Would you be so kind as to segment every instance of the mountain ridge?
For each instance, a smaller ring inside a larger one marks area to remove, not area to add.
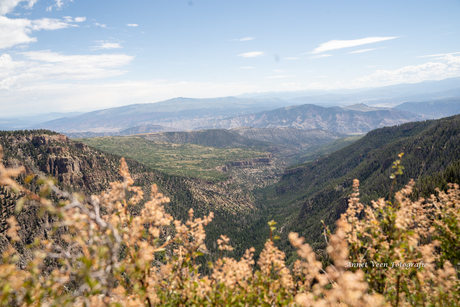
[[[458,114],[460,114],[460,97],[456,97],[452,98],[448,98],[437,100],[426,101],[412,102],[405,102],[393,108],[396,109],[410,112],[422,115],[429,118],[439,118],[451,116]]]
[[[408,112],[389,109],[368,110],[366,105],[366,111],[360,111],[341,108],[343,107],[323,107],[310,104],[296,106],[286,107],[254,114],[239,116],[221,120],[216,120],[211,124],[212,128],[219,128],[230,129],[238,127],[271,128],[295,128],[304,130],[319,129],[348,134],[359,133],[364,133],[374,129],[386,126],[391,126],[417,120],[421,120],[423,117]]]
[[[226,101],[226,104],[217,109],[203,109],[198,100],[181,98],[171,101],[177,101],[184,108],[191,108],[190,103],[194,109],[178,109],[173,112],[160,112],[155,109],[156,104],[134,105],[108,109],[87,113],[68,119],[60,119],[42,124],[40,127],[66,133],[88,132],[95,133],[108,133],[115,134],[127,129],[138,126],[158,125],[165,128],[160,129],[183,130],[230,129],[238,127],[273,128],[291,127],[305,130],[310,129],[320,129],[343,133],[364,133],[373,129],[423,119],[420,115],[413,114],[395,109],[385,109],[369,107],[362,104],[356,104],[348,107],[325,107],[309,104],[284,106],[280,108],[273,108],[273,104],[287,104],[280,99],[272,101],[272,105],[266,101],[240,100],[232,96],[225,99],[209,100],[208,103]],[[265,108],[267,111],[253,112],[255,108]],[[161,104],[170,108],[174,107],[166,101]],[[250,107],[250,103],[255,104],[254,108]]]

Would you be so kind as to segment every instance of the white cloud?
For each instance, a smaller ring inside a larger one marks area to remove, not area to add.
[[[38,31],[39,30],[54,30],[66,28],[73,26],[75,26],[57,19],[44,18],[35,20],[23,19],[11,19],[0,15],[0,49],[8,48],[20,44],[25,44],[35,42],[38,40],[34,37],[30,37],[32,30]]]
[[[33,6],[38,0],[1,0],[0,3],[0,16],[2,16],[12,12],[17,5],[22,2],[28,2],[26,6],[25,7],[29,9],[31,9]]]
[[[240,54],[237,56],[248,58],[250,58],[262,56],[264,55],[264,52],[256,51],[252,52],[249,52]]]
[[[91,83],[87,82],[71,83],[62,83],[39,82],[7,91],[0,91],[0,112],[3,116],[22,115],[26,112],[30,114],[56,111],[91,110],[106,108],[137,103],[155,102],[178,97],[207,98],[238,95],[247,92],[256,92],[261,90],[257,86],[241,83],[225,83],[180,81],[176,82],[164,80],[150,80],[146,81],[132,81],[108,83]]]
[[[64,6],[70,4],[68,3],[75,1],[73,0],[54,0],[55,2],[56,3],[46,8],[46,11],[52,11],[54,7],[57,10],[61,10]]]
[[[136,27],[139,25],[137,24],[127,24],[128,27]]]
[[[295,57],[286,57],[285,60],[298,60],[301,58]]]
[[[315,59],[329,57],[333,55],[327,54],[321,54],[323,55],[312,56],[308,59]]]
[[[250,66],[244,66],[242,67],[237,68],[240,70],[247,70],[254,69],[254,67]]]
[[[245,38],[233,39],[231,40],[234,41],[238,41],[242,42],[245,41],[250,41],[255,39],[255,37],[243,37]]]
[[[8,48],[18,44],[32,43],[37,41],[37,39],[29,36],[28,34],[30,34],[32,25],[31,21],[27,19],[10,19],[4,16],[0,16],[0,49]]]
[[[32,60],[50,63],[64,63],[71,64],[74,66],[80,66],[84,68],[91,67],[115,67],[122,66],[128,64],[132,61],[134,57],[123,54],[113,55],[106,54],[100,55],[64,55],[59,53],[47,50],[43,51],[33,51],[21,53],[29,59]]]
[[[104,24],[101,24],[97,22],[93,24],[96,26],[97,26],[108,29],[113,29],[106,26],[108,25]]]
[[[99,46],[95,46],[91,47],[92,50],[109,49],[120,49],[122,48],[120,44],[118,43],[102,42],[101,41]]]
[[[366,38],[359,39],[353,40],[332,40],[321,44],[311,52],[309,52],[314,54],[332,50],[333,50],[345,48],[357,46],[389,40],[397,38],[398,37],[368,37]]]
[[[362,53],[375,50],[380,49],[378,48],[373,48],[369,49],[363,49],[350,52],[348,54]]]
[[[32,30],[53,30],[62,29],[70,27],[76,27],[76,25],[72,25],[66,22],[61,21],[57,19],[43,18],[42,19],[34,20],[31,21],[31,26]]]
[[[76,17],[74,18],[70,16],[63,16],[63,19],[67,22],[82,22],[86,21],[86,17]]]
[[[123,54],[107,55],[109,54],[97,55],[66,55],[59,53],[48,51],[32,51],[20,53],[26,61],[14,61],[9,54],[3,54],[0,58],[0,90],[10,90],[30,85],[40,81],[61,80],[82,80],[99,79],[123,74],[126,72],[116,68],[129,64],[134,57]]]
[[[28,0],[28,4],[25,6],[27,9],[31,9],[36,2],[38,2],[38,0]]]
[[[447,53],[439,54],[427,55],[421,56],[417,56],[417,58],[433,57],[443,57],[449,55],[453,55],[460,54],[460,52],[454,52],[452,53]]]
[[[415,83],[430,80],[440,80],[455,77],[460,77],[460,56],[455,57],[451,55],[446,55],[441,62],[430,62],[418,65],[408,66],[395,70],[378,70],[371,75],[353,80],[349,85],[349,87],[359,88],[364,87],[383,86],[404,83]]]
[[[267,79],[272,79],[285,78],[294,77],[291,75],[279,75],[275,76],[271,76],[265,77]]]

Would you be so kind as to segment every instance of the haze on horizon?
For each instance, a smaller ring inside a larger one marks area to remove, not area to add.
[[[138,103],[156,102],[176,97],[204,98],[237,95],[252,92],[347,89],[366,88],[460,77],[460,2],[452,0],[428,1],[331,1],[325,2],[303,1],[214,1],[210,0],[178,1],[130,1],[46,0],[0,0],[0,113],[2,117],[54,112],[87,111]]]

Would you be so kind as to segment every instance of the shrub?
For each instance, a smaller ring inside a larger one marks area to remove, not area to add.
[[[256,265],[253,257],[254,249],[249,249],[239,261],[223,255],[232,249],[229,238],[222,236],[217,243],[221,252],[218,260],[209,264],[211,274],[205,275],[201,273],[197,258],[206,253],[204,226],[212,221],[213,213],[203,218],[195,218],[191,209],[186,224],[176,220],[164,212],[163,205],[170,200],[158,192],[154,184],[150,198],[138,215],[129,210],[143,198],[143,192],[134,185],[123,158],[119,169],[124,181],[111,183],[109,191],[88,197],[59,190],[51,180],[43,179],[40,194],[35,194],[12,180],[24,170],[7,169],[0,163],[0,183],[23,195],[20,203],[32,201],[39,205],[42,212],[52,224],[50,235],[38,239],[29,247],[35,257],[20,269],[18,263],[20,254],[14,247],[21,238],[18,234],[19,226],[13,216],[8,219],[8,229],[4,236],[9,242],[0,265],[0,304],[4,306],[264,306],[298,305],[303,306],[365,306],[422,304],[439,305],[453,305],[459,297],[459,284],[456,271],[451,263],[458,260],[458,224],[460,196],[456,185],[449,193],[428,201],[410,202],[406,196],[410,191],[411,185],[396,194],[394,204],[382,199],[365,209],[359,202],[357,181],[348,210],[339,221],[334,234],[329,233],[327,251],[332,264],[324,268],[314,251],[295,232],[289,235],[290,242],[297,250],[299,258],[291,268],[286,267],[283,252],[276,247],[270,235]],[[422,261],[427,265],[420,268],[357,268],[351,264],[372,261],[410,263]],[[442,237],[445,232],[450,236]]]

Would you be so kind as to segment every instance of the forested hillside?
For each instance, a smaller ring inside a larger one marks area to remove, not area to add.
[[[213,129],[211,130],[190,131],[184,132],[172,132],[154,133],[140,134],[139,136],[146,139],[146,140],[158,142],[181,143],[187,143],[219,148],[238,147],[251,147],[266,148],[270,145],[265,142],[245,137],[233,131],[221,129]]]
[[[156,182],[173,201],[166,209],[178,218],[185,218],[187,209],[194,208],[200,215],[214,210],[219,228],[209,229],[209,238],[216,238],[224,230],[233,239],[236,254],[240,254],[246,247],[255,246],[260,250],[267,232],[266,222],[273,219],[279,223],[278,231],[284,240],[289,231],[299,232],[316,248],[321,249],[324,245],[321,220],[333,227],[334,223],[347,208],[347,198],[350,193],[353,179],[358,178],[361,182],[362,199],[366,204],[389,190],[391,183],[389,176],[392,164],[399,153],[404,152],[402,164],[405,168],[396,188],[400,188],[412,178],[417,181],[416,192],[423,195],[434,190],[431,180],[445,186],[448,179],[440,179],[442,174],[459,172],[452,163],[460,160],[460,115],[448,118],[404,124],[399,126],[381,128],[373,131],[349,146],[310,163],[301,164],[287,170],[279,183],[255,191],[255,198],[247,191],[235,185],[219,185],[197,179],[167,175],[128,159],[129,166],[137,183],[142,186]],[[2,144],[9,164],[22,164],[27,161],[45,173],[54,175],[63,185],[74,190],[84,190],[91,193],[105,189],[109,181],[115,179],[119,157],[104,153],[80,143],[74,143],[62,135],[41,132],[28,132],[2,133]],[[282,249],[290,250],[286,244]]]
[[[135,185],[149,195],[151,183],[158,183],[161,191],[171,198],[171,203],[165,205],[165,211],[182,221],[186,220],[192,207],[197,217],[214,212],[214,220],[206,228],[206,238],[200,226],[208,224],[209,219],[190,221],[181,229],[181,223],[175,223],[175,231],[172,227],[158,228],[153,234],[166,237],[165,246],[169,244],[170,237],[174,236],[174,244],[184,244],[190,248],[184,263],[194,273],[187,276],[204,276],[203,280],[216,277],[216,271],[222,263],[222,249],[228,255],[241,256],[246,248],[257,247],[247,251],[242,261],[252,265],[252,256],[259,264],[253,268],[264,270],[264,262],[271,257],[283,270],[284,278],[289,279],[291,265],[300,258],[315,259],[319,256],[326,265],[347,261],[346,256],[374,259],[371,255],[353,254],[354,234],[344,223],[354,227],[359,220],[356,215],[357,198],[348,198],[352,192],[356,193],[358,185],[353,179],[359,179],[361,199],[365,207],[372,200],[395,192],[414,178],[416,182],[409,197],[395,200],[414,210],[420,210],[419,205],[410,200],[436,193],[435,187],[446,192],[449,182],[460,183],[460,116],[407,124],[379,129],[371,132],[351,145],[313,162],[301,164],[287,170],[280,183],[256,191],[255,200],[245,190],[220,186],[198,179],[168,175],[127,159]],[[96,193],[108,188],[109,182],[119,179],[124,170],[117,174],[119,157],[92,148],[82,143],[72,141],[63,135],[48,131],[31,131],[1,132],[0,143],[4,149],[3,163],[8,167],[26,166],[26,174],[19,178],[19,182],[43,198],[21,203],[9,187],[2,187],[0,201],[0,252],[4,252],[11,243],[8,238],[14,238],[19,257],[16,265],[24,270],[33,257],[32,250],[26,247],[37,239],[59,241],[62,233],[55,233],[56,218],[51,212],[44,214],[41,208],[47,197],[56,202],[60,198],[36,187],[41,179],[30,174],[54,176],[61,188],[71,191],[83,191],[87,194]],[[379,212],[392,220],[391,210],[400,210],[410,222],[407,227],[411,229],[430,220],[435,227],[425,227],[422,240],[414,231],[405,232],[393,224],[389,226],[384,218],[375,220],[375,215],[366,215],[364,223],[376,229],[374,241],[383,240],[387,248],[378,247],[366,241],[368,248],[386,257],[394,257],[393,250],[399,250],[399,257],[407,263],[417,257],[428,263],[434,262],[432,253],[412,251],[410,256],[400,252],[405,249],[394,242],[418,242],[435,246],[428,232],[438,227],[436,235],[447,234],[448,238],[441,237],[441,252],[436,254],[445,268],[452,268],[445,260],[458,264],[458,246],[452,239],[452,231],[458,231],[458,218],[441,216],[445,209],[434,206],[446,225],[431,221],[426,208],[414,221],[413,213],[404,211],[403,205],[383,207]],[[178,252],[173,246],[166,250],[160,246],[154,252],[163,253],[150,259],[161,267],[177,258],[168,256]],[[130,215],[135,219],[145,217],[144,201],[120,213]],[[370,289],[380,289],[379,284],[368,280],[380,276],[373,270],[363,269]],[[136,224],[124,223],[137,231],[138,244],[162,244],[154,240],[147,243]],[[298,293],[293,283],[287,283],[285,297],[287,303]],[[407,282],[417,282],[415,275],[401,267],[400,272]],[[350,253],[331,253],[331,245],[338,250],[346,248],[346,243],[337,243],[346,238],[350,246]],[[336,221],[344,214],[335,235],[324,231],[323,222],[334,231]],[[142,249],[134,248],[128,256],[136,260],[143,255]],[[13,237],[11,229],[12,215],[21,227]],[[390,175],[401,169],[401,164],[404,168],[393,187]],[[252,281],[261,285],[258,289],[268,284],[269,276]],[[296,232],[312,245],[313,250],[308,247],[292,232]],[[56,266],[55,262],[45,262],[44,272]],[[190,236],[207,245],[190,245]],[[393,299],[390,290],[381,292],[389,302]],[[250,291],[238,298],[242,300],[259,298],[249,295]],[[458,189],[448,196],[458,202]],[[229,275],[238,272],[238,267],[228,267]],[[388,275],[387,280],[399,287],[398,281]],[[387,235],[397,235],[397,240],[387,242]],[[150,210],[161,210],[150,203],[145,205]],[[401,291],[409,295],[413,293],[403,287]],[[458,293],[444,299],[451,302]],[[449,276],[455,276],[456,270],[449,270]],[[120,215],[110,203],[114,215]],[[168,294],[164,294],[165,301],[171,300]],[[224,288],[215,288],[217,294]],[[270,220],[279,222],[276,227]],[[9,274],[6,283],[12,282]],[[262,276],[255,270],[254,276]],[[357,232],[367,228],[358,227]],[[246,267],[245,272],[254,272]],[[223,258],[232,263],[231,258]],[[337,260],[338,254],[344,257]],[[278,234],[280,240],[274,241]],[[91,265],[91,270],[98,268]]]
[[[304,130],[293,128],[262,128],[240,127],[231,130],[244,137],[261,141],[295,147],[301,150],[310,150],[316,146],[327,144],[339,138],[347,137],[345,134],[320,129]]]
[[[388,177],[392,171],[391,167],[400,152],[405,152],[402,163],[405,168],[403,174],[398,180],[396,189],[401,187],[412,179],[420,181],[422,186],[432,186],[426,176],[435,176],[460,159],[460,115],[443,119],[404,124],[399,126],[387,127],[369,132],[365,137],[348,146],[321,159],[288,170],[279,183],[258,192],[257,206],[264,212],[246,231],[255,233],[253,237],[258,238],[262,226],[273,219],[279,223],[279,231],[283,240],[290,231],[298,232],[317,248],[324,248],[322,220],[333,228],[335,222],[347,208],[347,198],[351,191],[353,179],[360,180],[361,199],[366,203],[383,196],[390,190],[391,181]],[[289,250],[289,245],[283,245],[282,249]],[[254,240],[249,245],[258,243]]]
[[[44,130],[27,131],[0,132],[0,144],[3,148],[4,155],[3,162],[8,166],[25,166],[28,174],[36,171],[45,176],[53,176],[60,187],[66,190],[81,192],[86,196],[106,190],[111,182],[118,180],[119,176],[118,171],[121,157],[109,154],[90,147],[82,143],[72,141],[63,135]],[[153,169],[131,159],[127,159],[129,169],[135,182],[135,186],[141,187],[146,195],[150,195],[150,188],[153,183],[157,184],[161,192],[170,197],[171,201],[166,207],[166,211],[176,218],[184,220],[188,218],[188,210],[193,207],[198,217],[214,211],[216,223],[209,225],[207,241],[214,242],[224,232],[228,233],[237,232],[238,225],[253,208],[253,199],[248,191],[235,186],[218,185],[204,180],[179,176],[169,175]],[[32,242],[35,236],[43,236],[46,231],[46,219],[40,217],[36,207],[25,205],[23,210],[17,218],[25,226],[27,240],[22,243]],[[16,200],[15,194],[5,188],[1,188],[0,205],[0,231],[4,231],[6,226],[6,219],[15,214]],[[34,190],[39,180],[35,177],[27,186]],[[144,203],[140,203],[136,210],[140,210]],[[20,181],[24,184],[25,176]],[[215,248],[210,244],[211,251]]]

